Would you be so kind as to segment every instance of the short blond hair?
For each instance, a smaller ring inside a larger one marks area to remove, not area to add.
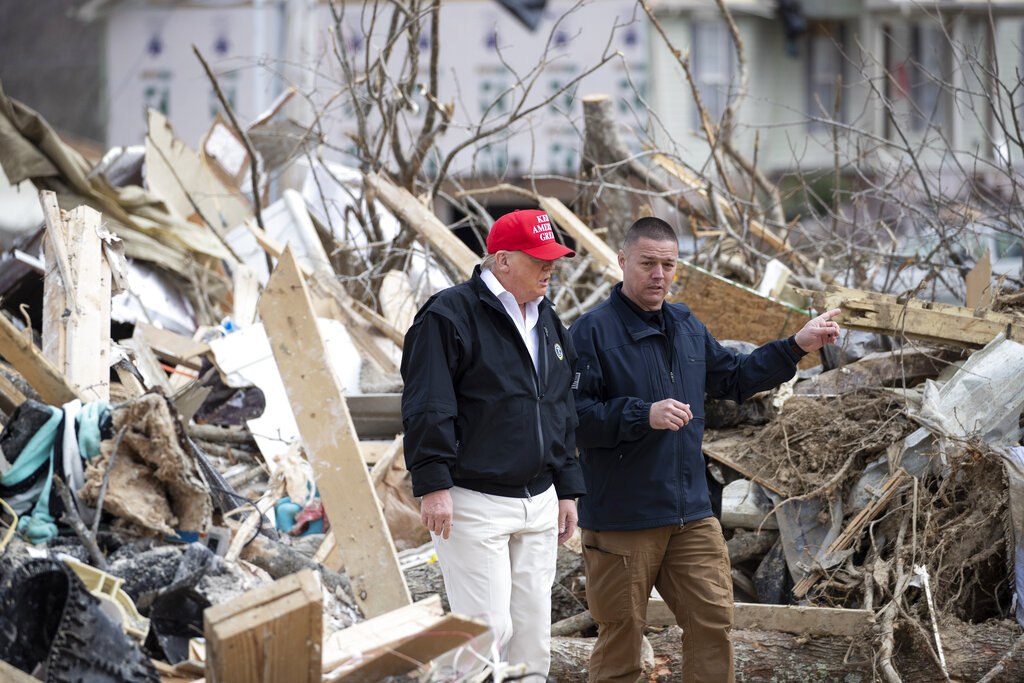
[[[497,253],[487,253],[483,258],[480,265],[481,270],[493,270],[496,261]]]

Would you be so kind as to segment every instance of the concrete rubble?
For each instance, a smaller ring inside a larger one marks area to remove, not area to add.
[[[0,503],[0,679],[23,680],[269,681],[286,669],[290,680],[455,680],[460,651],[490,652],[488,626],[469,615],[451,615],[403,461],[397,366],[411,315],[430,293],[464,276],[476,257],[428,207],[385,177],[307,160],[303,191],[290,190],[260,210],[238,184],[245,174],[214,173],[215,188],[190,170],[218,160],[188,148],[155,112],[145,147],[112,153],[99,167],[89,164],[25,106],[6,99],[3,132],[18,146],[0,146],[0,162],[11,181],[31,180],[56,210],[0,257]],[[717,337],[731,344],[758,344],[796,331],[812,310],[839,306],[860,332],[847,332],[841,353],[809,357],[792,383],[740,405],[709,401],[705,453],[732,560],[736,609],[737,670],[744,680],[877,680],[877,653],[890,651],[903,680],[977,680],[996,668],[1024,670],[1019,572],[1024,572],[1024,463],[1020,445],[1024,360],[1013,296],[996,296],[988,310],[943,308],[911,299],[920,333],[903,335],[899,325],[863,310],[892,305],[867,291],[821,287],[812,292],[737,282],[685,262],[673,296],[690,304]],[[561,548],[551,618],[554,628],[552,679],[582,682],[596,630],[586,611],[585,580],[578,545]],[[616,280],[614,252],[558,199],[535,197],[582,248],[553,297],[578,315]],[[650,679],[669,680],[679,668],[678,627],[656,597],[649,611]],[[388,239],[370,247],[352,215],[373,208]],[[342,397],[319,428],[342,436],[320,439],[306,397]],[[147,186],[112,183],[118,163],[141,171]],[[1001,332],[967,337],[965,321],[995,325]],[[278,642],[277,648],[242,648],[245,639]],[[285,359],[289,354],[314,367],[302,374]],[[364,275],[382,262],[391,266],[374,281]],[[347,525],[344,539],[331,532],[341,517]]]

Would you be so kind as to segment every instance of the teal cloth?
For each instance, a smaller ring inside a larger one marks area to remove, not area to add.
[[[109,406],[106,401],[95,401],[84,404],[76,419],[78,441],[80,454],[86,461],[90,461],[100,453],[101,436],[100,431],[100,419]]]
[[[31,543],[41,543],[57,536],[57,530],[54,519],[48,510],[53,473],[53,448],[58,428],[63,418],[63,411],[52,406],[48,406],[51,416],[47,421],[32,437],[19,454],[14,464],[0,479],[0,483],[6,486],[17,484],[36,471],[44,462],[49,461],[49,468],[44,485],[30,514],[21,516],[18,523],[18,529]]]

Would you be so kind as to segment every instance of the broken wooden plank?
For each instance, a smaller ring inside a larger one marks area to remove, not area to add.
[[[169,396],[174,393],[166,372],[152,350],[142,337],[141,332],[135,330],[132,338],[120,340],[119,344],[129,350],[133,364],[137,368],[143,379],[143,383],[147,390],[159,387],[165,395]]]
[[[69,212],[62,212],[57,205],[56,194],[46,191],[39,194],[47,225],[47,264],[44,282],[42,333],[42,349],[44,354],[64,375],[68,382],[79,388],[89,400],[109,400],[109,370],[111,275],[99,233],[101,215],[89,206],[80,206]]]
[[[52,405],[61,405],[76,398],[87,400],[85,396],[77,387],[73,386],[30,340],[24,336],[4,314],[0,313],[0,353],[39,394],[42,400]]]
[[[371,470],[370,475],[371,481],[375,487],[381,483],[395,459],[401,455],[404,451],[404,434],[398,434],[387,448],[383,452],[380,458],[376,461]]]
[[[161,329],[140,321],[135,324],[135,330],[141,338],[151,349],[158,358],[172,365],[181,365],[194,370],[200,370],[202,365],[199,357],[209,352],[209,344],[201,342],[169,330]]]
[[[306,569],[248,592],[228,602],[209,607],[204,612],[204,633],[206,640],[206,672],[211,683],[274,683],[278,681],[317,683],[321,680],[322,600],[320,587],[312,571]]]
[[[979,259],[965,277],[966,294],[965,299],[965,306],[973,310],[991,308],[993,296],[991,283],[992,277],[992,269],[989,250],[986,250],[985,254]]]
[[[329,569],[336,572],[340,572],[344,566],[343,558],[340,551],[337,541],[332,531],[328,531],[325,536],[324,539],[313,556],[313,561],[318,562]]]
[[[863,609],[849,609],[805,606],[746,603],[736,602],[734,606],[734,619],[733,630],[753,630],[774,631],[813,636],[838,636],[863,637],[869,635],[874,624],[874,611]],[[648,603],[647,624],[651,626],[666,626],[676,624],[675,617],[662,598],[655,593]]]
[[[7,378],[4,374],[0,373],[0,410],[9,415],[13,412],[13,410],[27,399],[17,386]]]
[[[397,365],[374,341],[364,321],[354,311],[351,305],[352,298],[337,280],[333,273],[313,270],[299,263],[299,270],[309,283],[313,295],[319,302],[329,302],[331,315],[345,324],[346,329],[356,346],[362,351],[383,370],[390,373],[398,372]],[[261,247],[275,259],[279,259],[285,249],[264,231],[250,223],[248,227]]]
[[[411,600],[383,514],[359,451],[358,437],[319,330],[311,298],[298,264],[290,248],[285,248],[259,302],[259,310],[308,456],[314,468],[316,480],[326,512],[341,546],[356,601],[367,618],[409,604]]]
[[[449,263],[463,279],[469,279],[475,267],[481,260],[445,225],[411,193],[376,173],[364,174],[365,184],[388,209],[424,239],[433,249],[435,257],[440,258]]]
[[[881,512],[909,479],[910,475],[900,467],[889,479],[881,489],[880,496],[873,502],[862,509],[848,524],[840,534],[829,546],[822,557],[827,557],[833,553],[841,551],[850,546],[857,538],[865,526]],[[793,587],[793,595],[798,598],[803,598],[814,584],[821,578],[824,571],[816,566]]]
[[[685,303],[696,317],[700,319],[715,338],[721,340],[729,339],[749,342],[759,345],[795,334],[810,318],[808,312],[784,302],[764,296],[751,289],[711,273],[699,267],[680,261],[677,270],[677,288],[666,300],[671,303]],[[809,354],[798,363],[801,368],[811,367],[819,362],[817,354]]]
[[[841,309],[841,314],[834,319],[844,328],[874,332],[924,341],[970,347],[983,347],[1002,331],[1007,339],[1018,340],[1024,338],[1024,315],[988,312],[976,315],[973,309],[952,305],[913,299],[900,301],[895,296],[851,289],[829,284],[824,291],[797,290],[812,298],[814,307],[819,310]]]
[[[241,327],[251,325],[256,319],[256,308],[259,296],[259,283],[255,269],[243,264],[234,265],[233,280],[233,305],[232,316],[235,324]]]
[[[622,270],[618,262],[618,254],[602,239],[596,235],[567,207],[557,198],[546,196],[538,197],[540,206],[556,224],[560,226],[576,240],[578,246],[594,256],[593,263],[606,281],[615,284],[622,280]]]
[[[905,348],[894,351],[869,354],[853,363],[821,373],[794,385],[794,395],[837,395],[868,387],[914,385],[926,378],[934,378],[948,365],[962,357],[962,349],[947,347]]]
[[[489,627],[485,622],[455,614],[443,615],[439,596],[433,595],[418,602],[333,633],[324,643],[324,665],[325,679],[331,683],[350,683],[380,681],[390,676],[400,675],[430,661],[488,631]],[[354,663],[352,667],[345,666],[350,662]]]
[[[248,202],[237,190],[230,188],[217,177],[197,152],[175,137],[171,125],[164,115],[153,109],[148,109],[145,159],[147,187],[166,201],[167,205],[180,217],[186,219],[198,213],[202,220],[220,234],[242,224],[252,216],[252,210]]]

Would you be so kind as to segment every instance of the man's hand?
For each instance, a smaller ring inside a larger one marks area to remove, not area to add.
[[[453,504],[449,489],[442,489],[424,495],[421,504],[421,522],[432,532],[448,540],[452,526]]]
[[[693,418],[690,406],[674,399],[669,398],[651,404],[649,416],[649,422],[652,429],[668,429],[676,431],[687,424]]]
[[[578,519],[575,499],[558,500],[559,515],[558,516],[558,545],[562,544],[572,536],[577,526]]]
[[[794,336],[794,340],[800,348],[807,352],[811,352],[819,349],[829,343],[834,343],[838,340],[840,328],[838,324],[830,319],[842,312],[838,308],[826,312],[807,322]]]

